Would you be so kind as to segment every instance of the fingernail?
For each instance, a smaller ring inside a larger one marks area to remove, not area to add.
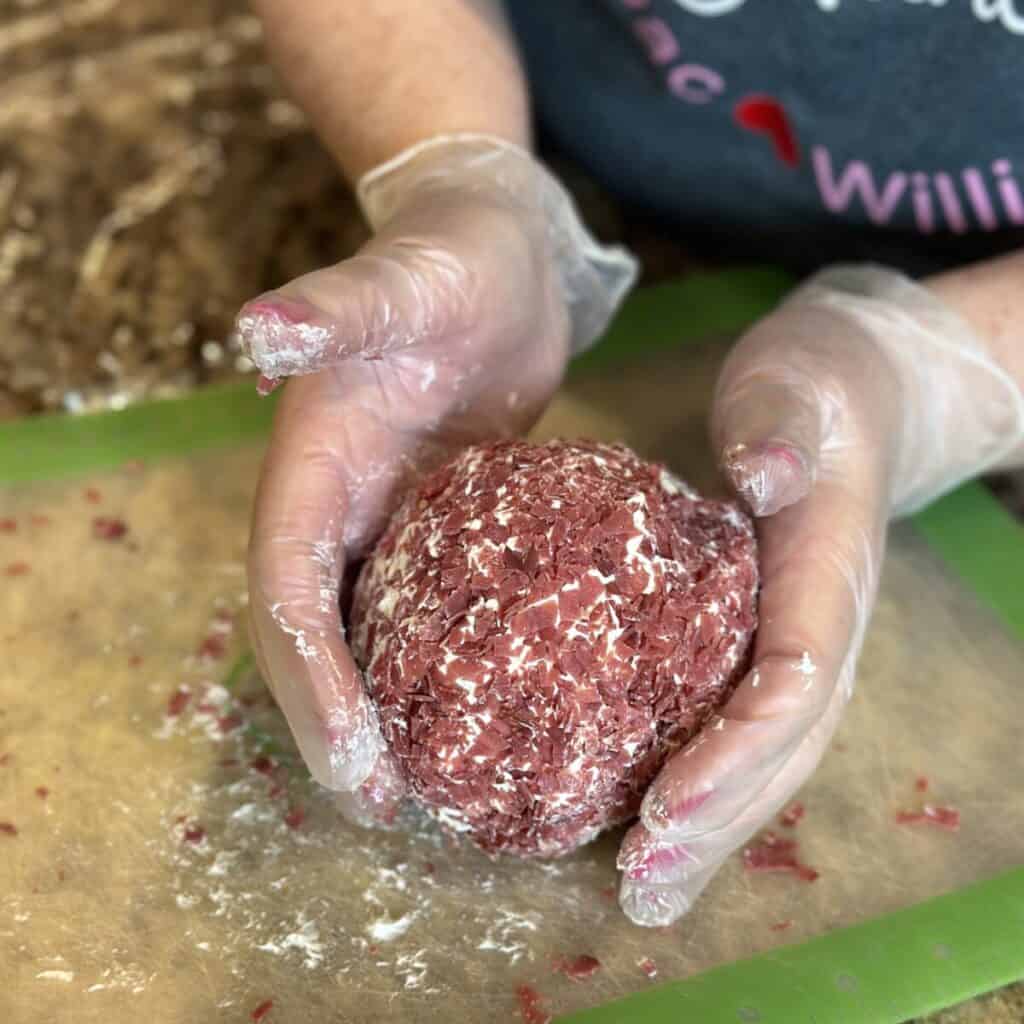
[[[327,746],[327,759],[331,790],[353,791],[363,784],[370,776],[378,760],[386,751],[376,714],[368,702],[364,700],[354,715],[345,708],[332,710],[326,734]]]
[[[621,849],[617,862],[617,866],[627,879],[634,882],[669,882],[682,878],[699,863],[696,857],[682,844],[661,844],[646,842],[633,845],[626,840]]]
[[[405,788],[391,754],[385,752],[378,758],[368,779],[352,792],[337,793],[335,799],[342,816],[347,820],[363,828],[390,829],[395,827]]]
[[[281,385],[281,380],[268,377],[262,374],[257,381],[257,392],[260,397],[267,397]]]
[[[330,318],[312,304],[273,293],[269,293],[246,304],[239,313],[235,325],[236,335],[244,352],[267,379],[274,380],[293,375],[313,372],[317,367],[317,361],[335,334]]]
[[[781,442],[763,442],[749,445],[741,443],[730,446],[723,451],[721,458],[723,470],[732,488],[755,516],[767,516],[797,502],[807,494],[812,482],[809,462],[804,453],[792,445]]]
[[[276,698],[313,779],[325,788],[336,791],[353,791],[367,779],[384,747],[374,716],[371,722],[366,712],[360,708],[354,715],[344,708],[333,710],[325,726],[323,711],[315,708],[305,697],[309,685],[278,686]]]
[[[709,785],[704,791],[679,797],[673,800],[656,782],[648,791],[641,804],[640,818],[645,827],[652,833],[656,835],[686,827],[696,813],[715,793],[715,788]]]
[[[627,917],[635,924],[645,927],[663,927],[674,922],[687,913],[691,907],[691,903],[686,893],[677,887],[669,886],[651,886],[638,884],[627,879],[620,886],[619,903]]]
[[[290,326],[302,325],[317,317],[317,309],[309,303],[284,296],[278,293],[269,292],[253,300],[244,307],[244,314],[252,316],[273,319]]]
[[[657,819],[661,830],[650,829],[663,841],[676,843],[695,840],[726,827],[748,806],[764,785],[762,766],[760,762],[748,772],[725,775],[716,780],[715,800],[697,809],[681,813],[672,813],[667,817],[661,816]],[[659,806],[672,807],[671,798],[656,798]]]
[[[782,737],[778,735],[766,737],[759,743],[756,734],[750,736],[750,748],[755,760],[717,776],[714,785],[715,800],[703,801],[698,808],[679,813],[662,814],[661,808],[668,808],[670,812],[675,805],[670,794],[654,794],[651,799],[658,812],[656,817],[657,829],[643,822],[662,843],[680,843],[691,842],[726,828],[756,800],[764,788],[798,746],[803,733],[795,726]],[[743,723],[756,726],[762,723]]]

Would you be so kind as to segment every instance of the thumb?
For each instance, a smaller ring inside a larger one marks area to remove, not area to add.
[[[837,392],[835,368],[828,364],[816,333],[829,325],[816,323],[814,314],[792,317],[784,309],[756,325],[732,350],[720,374],[714,396],[711,429],[713,444],[728,483],[756,516],[769,516],[805,497],[819,475],[821,459],[837,440],[834,428],[844,400]]]
[[[261,667],[315,781],[331,789],[351,791],[365,782],[384,750],[375,710],[366,693],[360,672],[345,641],[338,603],[339,586],[345,568],[351,517],[344,457],[348,441],[344,426],[327,413],[334,411],[318,392],[319,380],[314,378],[287,389],[277,410],[275,428],[264,464],[254,507],[248,559],[249,606],[253,636]]]
[[[236,335],[245,353],[268,380],[314,373],[352,358],[377,359],[426,337],[445,333],[461,316],[469,289],[465,269],[451,253],[423,239],[370,244],[353,258],[302,276],[245,304],[236,318]]]

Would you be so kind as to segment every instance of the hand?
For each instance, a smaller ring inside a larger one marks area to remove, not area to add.
[[[362,179],[359,198],[378,233],[356,256],[256,299],[243,308],[236,323],[243,346],[267,380],[306,374],[288,383],[279,408],[256,499],[249,555],[250,610],[255,654],[315,780],[347,795],[341,808],[363,824],[391,819],[403,791],[345,639],[338,597],[347,570],[367,552],[403,491],[418,474],[470,442],[527,430],[559,384],[573,342],[582,346],[605,325],[633,273],[626,256],[598,249],[581,228],[560,187],[523,150],[477,137],[434,140]]]
[[[759,519],[762,590],[752,666],[724,708],[700,734],[668,761],[644,798],[640,820],[625,837],[619,857],[622,909],[639,925],[664,925],[686,913],[726,858],[777,814],[811,775],[829,743],[853,690],[856,662],[875,597],[889,517],[910,512],[1011,452],[1024,436],[1024,397],[967,326],[924,288],[882,268],[836,268],[819,275],[741,339],[724,366],[713,403],[712,440],[728,482]]]

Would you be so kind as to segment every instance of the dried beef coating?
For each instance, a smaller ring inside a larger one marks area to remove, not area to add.
[[[743,673],[756,624],[757,554],[752,522],[735,504],[702,499],[684,483],[620,445],[560,441],[539,445],[513,441],[470,447],[432,475],[401,506],[361,572],[355,592],[351,640],[385,734],[416,799],[444,826],[466,835],[484,851],[548,857],[567,853],[636,813],[643,792],[669,753],[690,739],[711,717]]]

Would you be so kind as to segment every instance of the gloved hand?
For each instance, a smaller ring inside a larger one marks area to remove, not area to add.
[[[965,479],[993,466],[1024,443],[1024,396],[965,323],[926,289],[883,267],[830,268],[811,280],[739,341],[722,370],[713,404],[712,440],[728,481],[758,517],[762,576],[760,619],[752,667],[720,714],[688,745],[669,760],[645,796],[640,822],[627,833],[620,854],[622,908],[638,925],[666,925],[686,913],[726,858],[776,815],[812,773],[829,743],[853,688],[856,662],[876,593],[888,519],[916,510]]]
[[[244,350],[270,383],[293,375],[282,396],[256,499],[249,554],[250,611],[255,655],[316,781],[347,794],[341,808],[361,823],[386,822],[392,816],[402,791],[344,636],[338,593],[346,573],[379,534],[404,487],[451,452],[477,440],[521,432],[533,424],[562,377],[571,349],[582,349],[601,332],[635,275],[634,263],[624,252],[598,247],[581,225],[565,191],[534,159],[515,146],[482,136],[433,138],[363,177],[358,194],[375,236],[355,257],[298,279],[245,305],[236,326]]]

